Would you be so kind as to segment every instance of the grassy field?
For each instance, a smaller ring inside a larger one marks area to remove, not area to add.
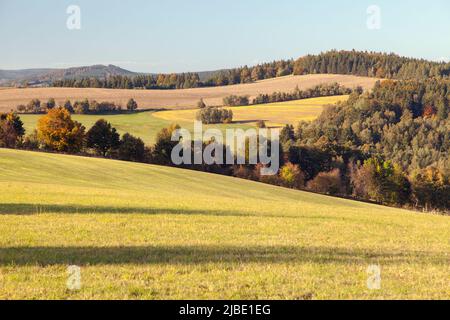
[[[233,121],[250,124],[254,124],[259,120],[265,120],[267,125],[271,127],[279,127],[288,124],[296,124],[302,120],[310,121],[315,119],[321,114],[324,106],[348,100],[348,96],[334,96],[330,97],[325,97],[308,99],[285,102],[268,104],[256,105],[240,107],[227,108],[233,110]],[[179,110],[163,111],[155,113],[154,116],[159,119],[174,122],[193,122],[196,116],[197,110],[189,109],[191,110]]]
[[[142,139],[147,144],[152,146],[155,142],[157,133],[162,129],[168,127],[173,123],[177,123],[182,127],[187,129],[193,131],[193,121],[183,121],[183,119],[176,119],[175,121],[165,120],[155,115],[159,112],[141,112],[141,113],[117,115],[73,115],[72,118],[81,123],[88,129],[92,127],[98,119],[104,119],[111,123],[116,128],[120,134],[129,133]],[[42,115],[20,115],[26,130],[26,134],[30,133],[36,128],[38,120]],[[246,129],[251,127],[251,124],[239,123],[233,124],[204,125],[204,129],[212,127],[222,130],[229,128],[241,128]]]
[[[104,298],[127,299],[306,299],[351,299],[450,298],[450,217],[428,215],[290,190],[232,178],[170,168],[105,160],[0,149],[0,187],[4,190],[0,195],[0,299],[81,299]],[[81,266],[82,288],[78,291],[69,291],[66,286],[68,265]],[[373,263],[381,266],[381,290],[368,290],[366,268]]]
[[[287,124],[295,124],[302,120],[313,120],[320,114],[325,105],[336,103],[347,99],[347,96],[338,96],[334,97],[330,97],[309,99],[280,103],[242,107],[232,107],[235,123],[205,126],[205,129],[213,127],[223,130],[230,128],[239,128],[248,129],[255,125],[256,120],[266,120],[268,126],[279,126]],[[73,119],[80,122],[88,129],[101,117],[109,122],[122,134],[127,132],[141,138],[148,144],[154,144],[156,135],[162,128],[168,127],[171,123],[176,123],[186,129],[193,130],[193,123],[198,109],[191,109],[187,110],[168,111],[148,112],[143,112],[134,114],[112,115],[73,115]],[[27,133],[31,133],[36,127],[38,119],[43,115],[20,115]]]
[[[140,108],[158,108],[183,109],[195,107],[202,97],[208,105],[222,105],[223,98],[231,94],[240,95],[247,95],[252,98],[259,94],[271,94],[276,91],[289,92],[294,90],[297,85],[301,89],[308,89],[316,85],[336,82],[350,88],[361,86],[370,90],[378,79],[345,75],[320,75],[289,76],[266,80],[253,83],[219,87],[178,90],[131,90],[79,88],[44,88],[8,89],[0,90],[0,112],[15,109],[18,104],[26,104],[32,99],[36,98],[46,102],[49,98],[53,98],[61,105],[67,98],[73,101],[87,98],[91,100],[116,102],[125,106],[129,98],[134,98],[138,103]]]

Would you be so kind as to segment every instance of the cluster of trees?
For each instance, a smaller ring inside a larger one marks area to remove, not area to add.
[[[103,79],[92,78],[74,79],[67,79],[54,81],[51,86],[58,87],[92,88],[123,89],[179,89],[194,88],[204,86],[197,73],[186,73],[174,74],[145,75],[131,76],[114,75]]]
[[[233,123],[232,122],[233,118],[233,114],[232,110],[229,110],[216,107],[204,107],[198,111],[195,118],[205,124]]]
[[[297,85],[295,90],[289,93],[283,92],[275,92],[271,94],[260,94],[255,98],[253,100],[252,104],[262,104],[280,102],[313,98],[330,96],[347,95],[351,94],[353,91],[352,89],[343,87],[337,83],[331,84],[322,84],[306,90],[300,90]],[[355,89],[358,93],[363,93],[363,88],[359,87]]]
[[[448,78],[450,74],[450,63],[429,62],[425,60],[402,57],[395,54],[391,54],[362,51],[338,51],[334,50],[316,55],[309,55],[302,57],[295,61],[294,70],[294,75],[315,74],[341,74],[363,76],[391,79],[400,79],[404,80],[411,79],[423,80],[431,77],[442,78]]]
[[[94,100],[89,101],[87,98],[81,101],[76,101],[72,104],[70,100],[66,100],[61,107],[65,109],[70,113],[81,114],[103,114],[120,113],[125,111],[120,104],[118,105],[112,102],[98,102]],[[51,98],[45,103],[41,103],[40,99],[33,99],[26,105],[20,105],[16,107],[16,112],[24,114],[26,113],[31,114],[44,114],[56,107],[55,99]],[[127,104],[126,109],[127,112],[132,112],[138,109],[138,104],[134,99],[130,99]]]
[[[244,106],[249,105],[250,101],[248,96],[241,96],[231,95],[224,98],[223,99],[223,104],[226,106]]]
[[[306,90],[300,90],[297,86],[293,92],[274,92],[271,94],[260,94],[253,99],[250,104],[249,96],[243,96],[231,95],[224,98],[222,103],[226,106],[244,106],[252,104],[254,105],[289,101],[321,97],[344,95],[349,95],[354,91],[360,94],[364,91],[362,87],[358,87],[354,89],[347,88],[336,83],[331,84],[321,84]]]
[[[130,161],[145,161],[147,152],[143,141],[127,133],[120,137],[116,129],[103,119],[98,120],[90,130],[86,131],[86,128],[80,123],[73,120],[68,110],[62,107],[56,107],[51,109],[39,119],[36,130],[26,136],[22,121],[16,114],[12,113],[0,115],[0,147],[14,148],[18,148],[30,150],[39,150],[64,153],[90,155],[94,155]]]

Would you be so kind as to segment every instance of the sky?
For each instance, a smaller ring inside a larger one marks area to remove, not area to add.
[[[143,0],[0,0],[0,69],[49,68],[62,68],[98,64],[114,64],[129,70],[141,72],[171,72],[202,71],[256,64],[280,59],[297,58],[306,54],[313,54],[332,49],[350,49],[393,52],[406,56],[435,60],[450,59],[450,0],[357,0],[173,0],[169,1]],[[75,5],[80,9],[80,17],[67,12],[68,7]],[[72,28],[79,20],[80,29]],[[68,19],[70,23],[71,29],[67,27]]]

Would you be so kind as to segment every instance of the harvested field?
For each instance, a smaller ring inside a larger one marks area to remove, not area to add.
[[[297,85],[301,89],[307,89],[317,85],[336,82],[347,87],[363,86],[366,90],[372,88],[378,79],[345,75],[306,75],[304,76],[290,76],[266,80],[254,83],[220,87],[187,89],[181,90],[134,90],[83,88],[29,88],[23,89],[9,88],[0,90],[0,111],[8,111],[14,109],[20,104],[27,104],[32,98],[37,98],[43,101],[53,98],[61,105],[67,98],[73,101],[86,98],[99,101],[109,101],[121,104],[125,106],[128,99],[133,98],[137,101],[141,109],[156,108],[179,109],[193,108],[202,97],[208,105],[221,105],[224,97],[232,94],[239,95],[247,95],[252,98],[259,94],[270,94],[276,91],[289,92],[294,90]]]

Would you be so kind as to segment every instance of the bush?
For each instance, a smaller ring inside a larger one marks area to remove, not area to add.
[[[263,120],[258,120],[256,124],[257,128],[258,128],[262,129],[267,127],[265,121]]]
[[[335,169],[329,172],[322,172],[318,174],[315,178],[307,183],[307,189],[316,192],[324,194],[334,195],[338,195],[343,193],[344,189],[343,184],[341,178],[341,173],[339,169]]]
[[[207,106],[202,97],[197,104],[197,107],[200,109],[206,108]]]
[[[127,104],[127,110],[132,111],[136,111],[134,110],[138,109],[138,105],[136,101],[134,99],[130,99]]]
[[[299,166],[288,162],[281,168],[280,173],[280,177],[282,185],[289,188],[302,188],[304,185],[305,177]]]
[[[38,150],[39,148],[39,142],[37,132],[37,130],[34,130],[32,133],[26,136],[21,146],[22,146],[23,149],[30,150]]]

